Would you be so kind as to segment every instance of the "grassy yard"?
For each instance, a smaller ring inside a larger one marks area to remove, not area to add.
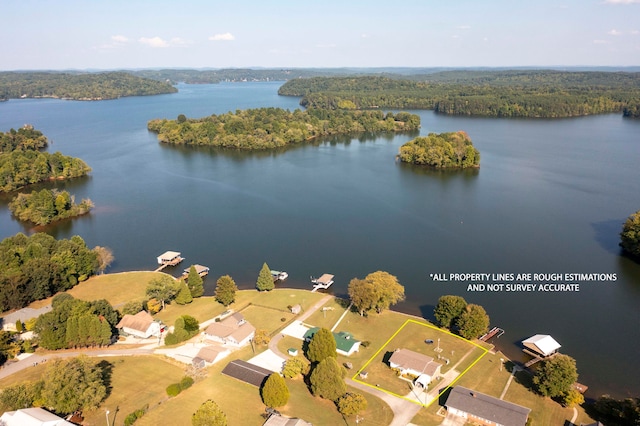
[[[209,368],[207,378],[195,384],[188,390],[156,407],[139,420],[136,425],[148,425],[167,424],[167,419],[171,419],[171,424],[189,424],[192,413],[207,399],[213,399],[226,414],[230,425],[258,426],[263,424],[265,419],[261,417],[265,407],[261,400],[258,388],[221,374],[222,369],[233,358],[249,359],[252,354],[250,348],[245,348],[227,359]],[[293,380],[287,379],[286,382],[290,390],[291,395],[287,405],[278,409],[283,415],[301,418],[319,425],[340,424],[355,425],[355,419],[347,419],[346,424],[332,402],[312,396],[301,378]],[[367,418],[367,424],[378,425],[388,425],[393,417],[389,407],[378,398],[365,394],[368,402],[368,409],[359,416]]]

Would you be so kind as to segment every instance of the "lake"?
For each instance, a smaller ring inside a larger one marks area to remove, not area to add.
[[[437,115],[430,111],[419,111],[422,121],[421,133],[465,130],[481,153],[481,169],[471,171],[437,172],[399,163],[394,159],[401,145],[416,135],[388,135],[379,137],[339,138],[272,152],[249,153],[161,145],[145,126],[151,118],[197,117],[256,107],[298,108],[298,99],[277,96],[278,82],[207,85],[179,85],[177,94],[88,102],[41,99],[12,100],[0,104],[0,131],[31,123],[53,142],[48,150],[82,158],[94,169],[89,178],[45,184],[68,190],[78,198],[91,198],[96,206],[90,215],[43,228],[57,239],[80,235],[91,248],[97,245],[111,247],[116,259],[109,272],[156,269],[156,256],[168,250],[180,251],[187,261],[170,272],[176,275],[193,262],[209,266],[212,271],[205,284],[210,295],[218,277],[229,273],[242,288],[252,288],[263,263],[290,274],[285,286],[311,289],[309,277],[327,273],[336,275],[332,293],[345,296],[349,281],[380,269],[393,273],[405,287],[407,300],[394,309],[429,318],[440,295],[456,294],[485,307],[493,324],[506,330],[495,342],[508,356],[521,361],[520,341],[535,334],[550,334],[562,345],[561,352],[576,358],[581,382],[590,387],[588,395],[640,396],[636,359],[640,351],[640,265],[622,256],[618,246],[622,222],[640,207],[640,121],[625,119],[619,114],[554,120],[462,118]],[[517,274],[606,274],[616,280],[554,279],[550,282],[579,282],[579,291],[507,291],[507,284],[534,280],[516,280]],[[7,207],[9,196],[0,197],[0,238],[35,230],[12,219]],[[468,286],[479,282],[449,279],[453,273],[507,274],[481,281],[485,288]],[[505,285],[490,292],[488,285]]]

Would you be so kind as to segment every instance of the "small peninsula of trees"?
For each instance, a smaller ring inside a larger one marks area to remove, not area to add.
[[[19,220],[32,222],[38,225],[45,225],[51,222],[71,217],[79,216],[89,212],[94,204],[88,199],[84,199],[78,204],[75,203],[74,197],[69,192],[55,190],[43,189],[39,191],[33,191],[29,194],[20,193],[10,202],[9,207],[13,215]]]
[[[419,165],[425,165],[436,168],[466,168],[479,167],[480,159],[480,153],[473,145],[468,135],[462,131],[437,134],[432,132],[426,137],[418,137],[406,143],[400,147],[399,159],[403,162]]]
[[[474,304],[468,304],[462,296],[448,295],[440,297],[434,309],[434,316],[438,324],[442,327],[448,328],[456,332],[463,337],[467,339],[477,338],[486,332],[490,322],[490,318],[482,306]]]
[[[323,136],[369,133],[413,131],[419,129],[421,119],[416,115],[405,112],[396,113],[377,111],[320,110],[316,109],[290,111],[279,108],[258,108],[238,111],[196,119],[188,119],[181,114],[176,120],[159,119],[148,121],[148,130],[158,134],[158,138],[162,143],[193,145],[204,145],[228,148],[254,150],[267,149],[302,143]]]
[[[0,241],[0,280],[3,284],[0,288],[0,311],[23,308],[33,301],[43,299],[74,287],[78,282],[83,281],[96,272],[100,266],[97,252],[88,248],[82,238],[78,236],[74,236],[70,239],[57,240],[53,237],[44,233],[37,233],[28,237],[21,233]]]
[[[620,245],[625,252],[636,259],[640,260],[640,210],[630,216],[624,223],[622,232],[620,234],[621,241]]]
[[[114,99],[122,97],[152,95],[178,92],[177,89],[168,83],[140,77],[124,72],[82,73],[38,72],[0,72],[0,98],[55,98],[77,100],[93,100]]]
[[[13,129],[5,133],[0,132],[0,192],[9,192],[31,184],[56,179],[65,179],[85,176],[91,171],[90,167],[80,159],[63,155],[58,152],[51,154],[47,152],[40,152],[47,144],[46,138],[38,131],[29,126],[25,126],[17,131]]]

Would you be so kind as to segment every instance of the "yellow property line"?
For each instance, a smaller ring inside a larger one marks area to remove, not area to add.
[[[489,352],[489,350],[473,342],[463,338],[448,331],[436,327],[430,324],[417,321],[409,318],[379,349],[366,363],[362,368],[358,370],[352,378],[352,380],[361,384],[381,391],[393,396],[421,405],[426,408],[436,401],[450,388],[482,358]],[[408,398],[404,396],[396,394],[386,389],[371,385],[356,378],[373,360],[390,342],[397,335],[402,331],[405,326],[410,323],[427,327],[449,335],[466,342],[482,350],[484,352],[476,359],[448,385],[445,388],[437,397],[427,404],[423,404],[413,399]]]

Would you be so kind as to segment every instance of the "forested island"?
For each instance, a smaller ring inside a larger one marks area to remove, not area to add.
[[[38,191],[33,191],[29,194],[19,193],[9,204],[9,208],[13,215],[19,220],[32,222],[38,225],[45,225],[58,220],[79,216],[88,213],[93,207],[92,201],[88,199],[83,199],[79,204],[75,203],[75,198],[67,191],[62,191],[46,189]]]
[[[400,147],[399,159],[403,162],[428,166],[440,169],[449,168],[475,168],[479,167],[480,159],[480,153],[473,145],[468,135],[462,131],[436,134],[431,132],[427,137],[418,137],[406,143]]]
[[[50,72],[0,72],[0,99],[21,98],[54,98],[76,100],[98,100],[115,99],[120,97],[153,95],[178,92],[170,83],[140,77],[124,72],[84,73]]]
[[[46,137],[39,131],[30,126],[25,126],[17,131],[13,129],[6,133],[0,132],[0,192],[9,192],[31,184],[56,179],[65,179],[79,177],[86,175],[92,170],[85,162],[77,158],[63,155],[59,152],[51,153],[38,151],[47,146]]]
[[[43,299],[71,288],[95,273],[100,268],[99,251],[97,247],[93,250],[89,249],[82,238],[78,236],[74,236],[70,239],[57,240],[53,237],[44,233],[37,233],[29,237],[21,233],[0,241],[0,283],[0,312],[24,307],[33,301]]]
[[[410,78],[394,76],[324,77],[290,80],[279,89],[279,95],[302,96],[301,105],[310,108],[347,109],[370,109],[381,108],[404,109],[429,109],[443,114],[477,116],[551,118],[580,116],[604,113],[621,112],[627,108],[625,115],[637,115],[637,106],[640,102],[640,73],[537,71],[530,70],[516,71],[449,71]]]
[[[359,111],[312,109],[291,111],[279,108],[258,108],[232,112],[195,119],[188,119],[182,114],[175,120],[159,119],[148,121],[148,130],[158,134],[158,138],[161,142],[173,144],[201,145],[250,150],[268,149],[301,143],[323,136],[369,133],[415,131],[420,127],[420,116],[404,112],[386,114],[381,111]]]

